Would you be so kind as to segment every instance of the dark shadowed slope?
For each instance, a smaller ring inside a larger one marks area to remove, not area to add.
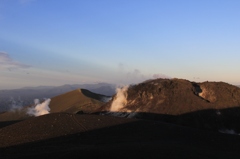
[[[110,126],[122,124],[130,122],[135,121],[135,119],[126,120],[122,118],[107,117],[92,115],[80,115],[64,113],[54,113],[52,114],[44,115],[19,122],[15,124],[0,129],[0,147],[6,147],[14,145],[42,140],[72,134],[89,131],[91,130],[98,129]]]
[[[0,124],[0,129],[7,126],[14,124],[21,121],[22,120],[17,120],[13,121],[1,121]]]
[[[8,158],[13,157],[17,158],[21,157],[28,158],[38,157],[59,158],[101,158],[105,157],[118,158],[205,158],[239,158],[240,137],[217,133],[192,129],[159,122],[131,119],[113,117],[109,116],[87,115],[65,114],[56,113],[42,116],[26,120],[0,129],[0,156]]]

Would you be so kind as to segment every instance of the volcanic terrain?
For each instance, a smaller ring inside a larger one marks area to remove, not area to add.
[[[96,94],[84,89],[78,89],[52,98],[50,104],[50,114],[34,117],[19,116],[5,113],[0,114],[0,119],[4,119],[0,124],[0,158],[100,158],[210,158],[234,158],[238,159],[240,156],[240,128],[239,124],[240,120],[240,88],[223,82],[208,82],[198,83],[180,79],[156,79],[143,82],[139,84],[117,89],[117,93],[111,98],[107,96]]]
[[[71,91],[55,97],[51,98],[51,101],[49,107],[50,109],[50,113],[63,112],[74,113],[72,114],[79,112],[87,113],[91,113],[100,108],[104,103],[108,101],[111,97],[94,93],[89,91],[85,89],[76,89],[78,90]],[[21,120],[31,117],[27,113],[27,109],[30,107],[23,107],[23,108],[10,111],[2,113],[0,113],[0,121],[4,121]]]
[[[150,80],[136,85],[130,86],[125,92],[121,92],[126,101],[115,106],[114,102],[118,96],[114,96],[111,101],[102,106],[98,111],[102,114],[126,117],[146,119],[157,120],[188,126],[216,131],[233,130],[240,133],[240,88],[223,82],[209,82],[197,83],[182,79],[158,79],[154,80]],[[113,107],[118,107],[116,112],[111,112]]]
[[[144,82],[136,85],[130,86],[126,93],[127,102],[123,108],[118,111],[141,112],[161,114],[178,115],[197,111],[201,110],[214,109],[220,109],[231,108],[240,106],[240,89],[236,86],[230,85],[226,83],[220,82],[207,82],[199,83],[191,82],[187,80],[179,79],[157,79]],[[109,111],[111,106],[112,102],[110,102],[101,108],[102,111]]]
[[[41,158],[45,157],[50,158],[102,158],[106,157],[117,158],[239,158],[240,137],[235,135],[229,135],[193,129],[154,121],[134,119],[130,119],[108,116],[90,115],[86,115],[59,113],[54,113],[22,121],[0,129],[0,153],[2,158]]]

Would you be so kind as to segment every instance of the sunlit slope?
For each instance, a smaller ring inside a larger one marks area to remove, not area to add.
[[[117,111],[124,112],[139,112],[160,114],[173,115],[178,115],[204,110],[211,109],[215,109],[217,110],[222,109],[240,107],[240,88],[223,82],[205,82],[201,83],[191,82],[187,80],[181,79],[157,79],[155,80],[151,80],[131,86],[128,89],[125,93],[127,102]],[[103,111],[110,111],[112,104],[116,99],[116,95],[111,101],[104,105],[101,109]]]
[[[104,103],[103,101],[110,97],[102,95],[96,94],[85,89],[76,89],[78,90],[71,91],[61,95],[52,98],[49,106],[50,108],[50,113],[64,112],[71,113],[75,113],[80,112],[89,113],[93,112],[97,109],[99,109]],[[27,111],[28,107],[24,107],[24,108],[12,111],[1,113],[0,114],[0,121],[1,121],[22,120],[30,117],[32,117],[27,114]]]
[[[106,97],[105,96],[98,94],[96,94],[84,89],[78,89],[73,91],[54,97],[51,99],[50,108],[50,113],[61,112],[76,113],[80,111],[84,112],[85,113],[90,113],[101,107],[101,106],[105,103],[100,100]]]
[[[236,134],[240,134],[240,88],[223,82],[208,82],[197,83],[182,79],[157,79],[151,80],[135,85],[131,86],[126,90],[122,89],[114,96],[112,100],[101,107],[99,112],[111,115],[131,118],[135,118],[157,120],[192,127],[214,131],[229,132]]]

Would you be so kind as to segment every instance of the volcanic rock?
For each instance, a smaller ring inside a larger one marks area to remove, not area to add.
[[[124,116],[124,112],[126,117],[132,117],[165,121],[184,125],[213,130],[226,129],[233,129],[240,132],[240,126],[238,126],[240,121],[240,88],[223,82],[204,82],[202,83],[192,82],[182,79],[154,79],[156,80],[151,80],[135,85],[129,86],[126,95],[127,103],[117,111],[111,114],[118,116]],[[102,112],[109,112],[114,105],[113,103],[118,96],[114,96],[112,100],[104,105],[99,111]]]
[[[172,158],[170,159],[182,158],[239,158],[240,137],[235,135],[229,135],[212,132],[198,130],[180,126],[153,121],[121,118],[108,116],[92,115],[83,115],[63,113],[53,113],[25,120],[0,129],[0,158],[125,158]]]

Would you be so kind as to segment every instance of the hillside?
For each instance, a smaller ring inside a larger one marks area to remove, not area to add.
[[[75,113],[80,112],[80,111],[84,113],[91,113],[97,109],[98,109],[105,103],[103,102],[109,99],[110,97],[94,93],[89,91],[85,89],[78,89],[73,91],[57,96],[52,98],[50,104],[50,113],[62,112]]]
[[[174,123],[217,131],[221,129],[232,129],[235,131],[240,132],[240,126],[238,126],[240,121],[240,88],[223,82],[205,82],[201,83],[191,82],[187,80],[179,79],[157,79],[155,80],[151,80],[135,85],[131,86],[124,92],[122,92],[121,98],[126,98],[123,103],[114,104],[118,99],[117,95],[109,102],[99,109],[99,112],[108,112],[104,114],[129,117],[159,120]],[[116,112],[114,113],[108,113],[109,112]]]
[[[100,83],[96,84],[79,84],[69,85],[55,86],[57,87],[52,86],[48,86],[30,87],[25,87],[20,89],[6,90],[0,90],[0,112],[3,112],[11,109],[14,108],[20,107],[33,104],[34,99],[39,99],[41,100],[45,98],[50,98],[69,92],[80,88],[90,90],[88,91],[94,92],[99,94],[103,94],[108,96],[112,96],[115,92],[115,86],[111,84],[103,83]]]
[[[62,113],[54,113],[22,121],[0,129],[0,151],[1,157],[8,158],[41,158],[45,157],[50,158],[173,158],[239,158],[240,137],[236,136],[198,130],[155,121],[130,119],[106,116],[92,115],[82,115]]]
[[[199,83],[191,82],[186,80],[178,79],[158,79],[149,81],[128,87],[130,88],[127,91],[127,104],[120,111],[141,112],[162,114],[177,115],[188,113],[200,110],[213,109],[220,109],[236,107],[240,106],[240,88],[226,83],[220,82],[207,82]],[[105,111],[111,110],[110,109],[112,102],[108,102],[101,110]]]
[[[99,109],[110,97],[94,93],[84,89],[76,89],[78,90],[71,91],[58,96],[52,98],[49,106],[50,110],[50,113],[62,112],[75,113],[80,112],[87,113],[91,113],[97,109]],[[27,114],[28,107],[25,107],[21,109],[15,109],[14,111],[10,111],[2,113],[0,113],[0,121],[20,120],[32,117]]]

